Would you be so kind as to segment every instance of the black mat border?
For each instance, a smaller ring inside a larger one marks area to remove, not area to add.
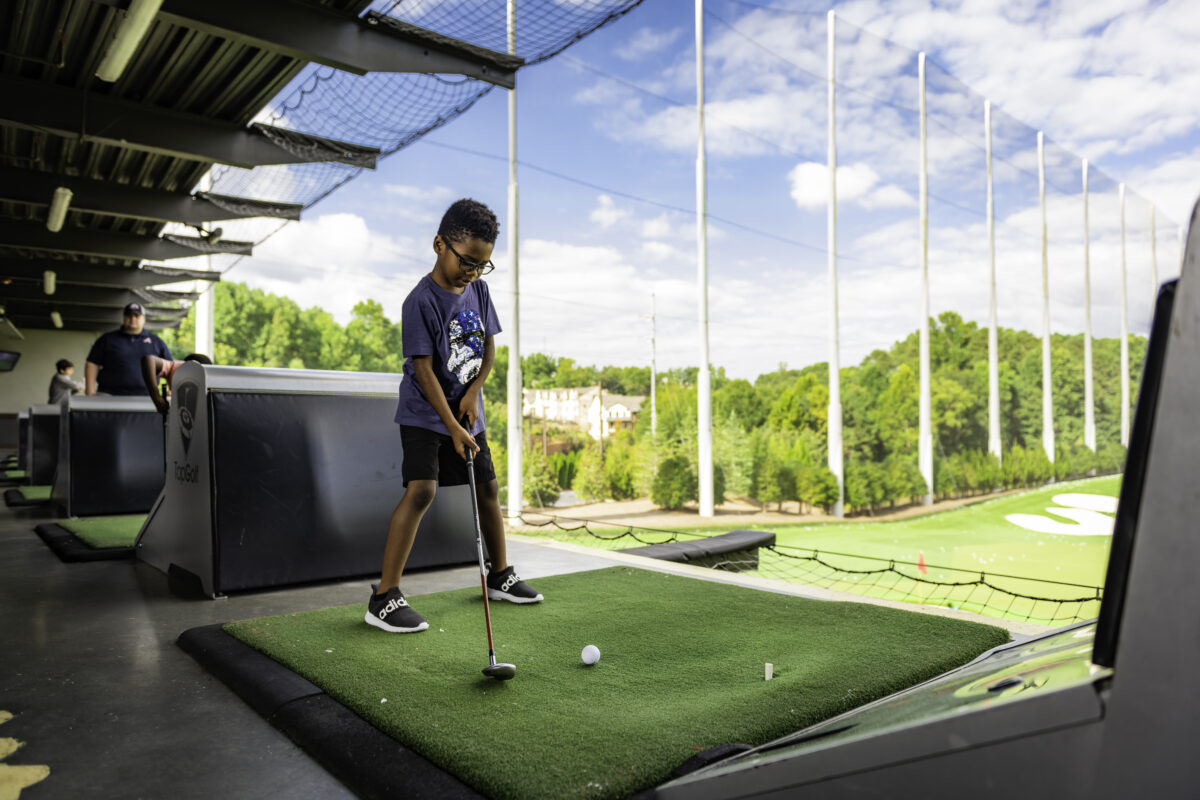
[[[480,800],[485,796],[385,734],[296,673],[223,631],[224,622],[190,629],[180,635],[176,644],[268,721],[361,798],[372,800],[394,800],[400,798],[419,800]]]
[[[91,547],[69,530],[56,523],[46,523],[35,526],[35,532],[55,553],[63,562],[81,562],[105,560],[133,559],[135,554],[134,547],[97,548]]]
[[[45,505],[51,502],[50,498],[43,500],[28,500],[21,494],[20,489],[9,489],[4,492],[4,500],[7,506],[12,507],[28,507]]]

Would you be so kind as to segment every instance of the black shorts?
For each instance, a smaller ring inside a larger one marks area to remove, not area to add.
[[[441,486],[454,486],[469,484],[467,463],[454,449],[453,440],[449,435],[414,426],[400,425],[403,450],[402,474],[404,487],[413,480],[434,480]],[[474,457],[476,483],[481,485],[496,478],[495,471],[484,431],[474,437],[481,450]]]

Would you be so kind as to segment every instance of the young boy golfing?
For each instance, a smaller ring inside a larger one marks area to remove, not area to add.
[[[495,268],[490,259],[498,232],[497,218],[487,206],[467,198],[454,202],[444,214],[432,245],[437,259],[431,272],[422,278],[404,301],[402,316],[403,373],[395,422],[399,423],[403,450],[402,478],[406,491],[391,517],[379,583],[369,602],[365,622],[391,633],[409,633],[425,630],[429,623],[411,608],[398,586],[420,522],[435,496],[438,486],[469,485],[467,451],[473,454],[480,526],[492,562],[486,580],[487,598],[523,604],[540,602],[544,597],[518,577],[507,560],[502,516],[498,500],[498,485],[485,433],[482,388],[494,362],[494,336],[501,330],[486,283],[479,279]]]

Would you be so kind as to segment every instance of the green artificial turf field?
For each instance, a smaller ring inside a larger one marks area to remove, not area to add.
[[[52,487],[47,485],[35,485],[31,486],[18,487],[19,493],[28,501],[50,501]]]
[[[759,576],[889,599],[952,606],[979,613],[1052,625],[1096,616],[1099,601],[1059,603],[1059,599],[1091,597],[1104,582],[1111,536],[1040,533],[1023,528],[1006,519],[1011,514],[1037,514],[1059,522],[1067,521],[1047,512],[1059,494],[1090,494],[1113,497],[1119,494],[1121,475],[1056,484],[947,511],[890,522],[855,521],[800,524],[751,524],[738,527],[773,531],[777,537],[778,552],[760,551]],[[628,537],[605,541],[580,532],[569,534],[549,530],[535,534],[609,549],[639,546]],[[910,579],[905,576],[949,584],[978,581],[982,572],[991,586],[950,588]],[[695,533],[713,534],[726,532],[729,526],[680,529],[682,542]],[[909,562],[892,572],[878,572],[893,562]],[[652,543],[667,537],[647,532],[640,537]],[[926,573],[913,566],[923,559],[927,566]],[[603,536],[606,529],[593,526]],[[811,560],[815,550],[820,562]]]
[[[431,622],[426,633],[388,636],[362,622],[366,603],[232,623],[225,630],[299,673],[366,720],[482,792],[496,798],[619,798],[666,780],[671,770],[695,753],[724,742],[762,743],[943,673],[1008,640],[1008,632],[989,626],[863,604],[816,601],[625,567],[617,567],[535,580],[548,600],[532,607],[492,603],[498,660],[516,663],[517,677],[502,684],[480,674],[488,662],[482,603],[477,588],[413,597],[412,606]],[[586,644],[596,644],[603,655],[593,668],[582,665],[579,653]],[[764,663],[774,664],[775,679],[764,680]]]
[[[26,477],[26,471],[22,469],[8,469],[0,473],[4,479],[11,480],[18,480]]]
[[[133,547],[137,536],[146,518],[145,514],[71,519],[59,521],[59,526],[69,531],[90,547],[99,549],[108,548],[122,548]]]

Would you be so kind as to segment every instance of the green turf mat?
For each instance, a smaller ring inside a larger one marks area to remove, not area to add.
[[[697,752],[725,742],[762,743],[945,672],[1008,640],[1008,633],[999,628],[864,604],[814,601],[622,566],[535,580],[548,600],[535,606],[492,603],[498,660],[516,663],[517,678],[502,684],[480,675],[488,662],[482,603],[478,588],[412,597],[413,606],[431,622],[428,632],[390,636],[362,622],[367,603],[231,623],[224,629],[305,677],[360,716],[484,793],[496,798],[616,798],[665,781],[673,768]],[[595,667],[583,667],[579,653],[585,644],[597,644],[603,655]],[[764,681],[764,663],[774,664],[775,679]]]
[[[52,487],[47,485],[30,486],[18,487],[17,491],[28,501],[46,501],[50,500]]]
[[[90,547],[99,549],[106,548],[122,548],[133,547],[136,538],[146,518],[145,514],[73,519],[59,521],[59,526],[69,531]]]
[[[22,469],[8,469],[10,470],[5,470],[1,473],[3,478],[9,480],[16,480],[26,478],[26,471]]]

